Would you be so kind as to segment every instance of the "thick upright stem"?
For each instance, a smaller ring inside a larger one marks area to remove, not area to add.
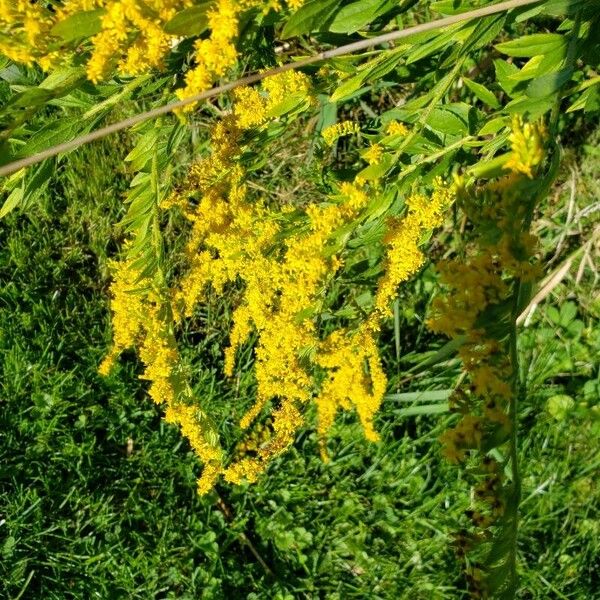
[[[518,508],[521,496],[521,481],[518,458],[518,414],[519,398],[521,391],[517,342],[518,340],[517,321],[520,310],[520,298],[522,287],[521,280],[517,279],[514,283],[513,292],[513,303],[511,315],[509,346],[510,354],[512,391],[509,412],[511,422],[510,451],[509,450],[512,480],[511,501],[515,509],[511,525],[512,529],[510,560],[510,576],[516,587],[517,577],[517,562],[519,514]]]

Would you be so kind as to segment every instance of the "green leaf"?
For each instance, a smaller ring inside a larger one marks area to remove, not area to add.
[[[442,48],[447,47],[450,42],[454,41],[458,31],[465,25],[461,23],[452,27],[448,28],[448,30],[440,34],[435,35],[427,42],[415,44],[415,49],[406,57],[406,65],[411,64],[434,53]]]
[[[268,116],[275,118],[298,110],[309,106],[309,101],[305,95],[301,93],[296,94],[292,94],[277,105],[271,108],[268,112]]]
[[[408,372],[412,374],[419,373],[448,360],[453,356],[464,343],[466,337],[460,336],[447,342],[440,349],[424,360],[409,369]]]
[[[473,30],[467,38],[462,44],[456,44],[453,51],[447,57],[441,65],[444,68],[451,68],[460,57],[489,44],[494,40],[503,29],[506,18],[506,14],[500,14],[478,20]]]
[[[380,13],[382,9],[382,4],[381,0],[360,0],[347,5],[340,9],[335,16],[329,27],[329,31],[336,33],[342,33],[349,34],[357,31],[365,26],[376,18]]]
[[[50,73],[40,84],[39,88],[47,90],[63,90],[72,88],[85,78],[85,69],[81,67],[70,67],[68,66],[59,68]]]
[[[560,318],[559,322],[562,327],[568,327],[575,319],[577,315],[578,310],[576,304],[573,302],[569,301],[561,306],[560,313]]]
[[[468,5],[463,4],[459,1],[455,0],[438,0],[440,1],[434,2],[430,5],[430,9],[441,14],[450,16],[459,14],[467,11],[472,9],[472,7]]]
[[[361,66],[358,73],[344,80],[334,92],[331,97],[331,101],[338,101],[349,98],[353,94],[360,89],[363,84],[366,80],[376,80],[381,78],[388,73],[393,70],[402,59],[402,54],[400,50],[396,49],[385,53],[373,60]]]
[[[385,396],[385,400],[392,400],[400,402],[443,402],[449,399],[454,390],[452,389],[446,389],[442,390],[434,390],[410,392],[391,394]]]
[[[512,544],[511,528],[509,524],[506,524],[495,533],[492,545],[486,557],[485,562],[486,566],[497,565],[502,564],[511,550]]]
[[[303,6],[292,15],[284,27],[281,36],[284,39],[305,34],[319,29],[326,23],[337,8],[342,0],[313,0]]]
[[[494,157],[493,159],[486,161],[482,161],[467,169],[468,174],[476,178],[481,178],[488,179],[486,178],[496,177],[505,173],[504,166],[510,157],[510,154],[507,153],[500,156]]]
[[[494,64],[497,82],[508,95],[511,95],[518,82],[513,81],[511,77],[520,71],[516,66],[501,59],[495,59]]]
[[[208,23],[207,11],[212,2],[203,2],[197,5],[189,7],[178,13],[165,25],[164,30],[167,34],[188,37],[196,36],[201,34],[207,29]]]
[[[464,53],[473,51],[488,45],[494,40],[503,29],[506,21],[506,14],[502,14],[495,15],[479,20],[477,26],[473,32],[465,42],[461,52]]]
[[[587,4],[587,7],[592,10],[594,2],[590,2],[589,0],[546,0],[541,6],[544,14],[556,17],[575,14],[578,10]]]
[[[508,42],[498,44],[495,46],[497,50],[511,57],[530,57],[540,55],[544,55],[567,45],[567,40],[563,35],[552,33],[538,34],[527,35]]]
[[[337,119],[337,104],[329,101],[328,97],[321,95],[319,98],[321,105],[316,131],[318,134],[328,127],[336,123]]]
[[[499,130],[508,125],[508,119],[505,117],[497,117],[485,123],[483,127],[479,130],[478,135],[483,136],[492,134],[496,134]]]
[[[463,80],[466,86],[474,93],[477,98],[486,104],[497,110],[500,106],[499,102],[493,93],[484,86],[467,78],[468,77],[463,77]]]
[[[449,405],[446,401],[442,403],[410,407],[393,411],[396,415],[405,417],[412,416],[426,415],[441,414],[449,412]]]
[[[24,191],[22,187],[17,188],[12,190],[0,209],[0,219],[4,218],[8,214],[22,202],[24,195]]]
[[[468,116],[469,106],[465,104],[457,104],[444,105],[434,108],[428,118],[426,125],[433,130],[444,135],[466,135],[469,131]]]
[[[13,189],[0,210],[0,220],[20,204],[27,206],[34,201],[46,190],[55,167],[55,160],[46,160],[36,167],[21,172],[22,174],[17,188]]]
[[[573,72],[573,68],[567,68],[556,72],[544,75],[533,80],[529,85],[526,91],[527,95],[532,98],[542,98],[554,94],[558,91],[571,79]]]
[[[33,108],[44,104],[53,97],[52,91],[38,87],[34,87],[26,90],[18,94],[6,105],[5,109],[18,108]]]
[[[521,69],[517,70],[516,72],[509,76],[510,80],[517,84],[521,82],[530,80],[537,76],[539,73],[540,66],[544,59],[544,57],[540,55],[533,57],[526,62]]]
[[[66,43],[77,39],[90,37],[100,32],[102,28],[101,18],[105,13],[105,9],[97,9],[97,10],[77,12],[68,17],[64,20],[57,23],[50,31],[51,35],[62,38]]]
[[[585,113],[595,113],[600,111],[600,89],[597,87],[595,87],[590,89],[586,99],[584,110]]]
[[[358,176],[366,180],[373,180],[381,178],[387,172],[391,165],[392,161],[392,157],[388,154],[384,154],[381,159],[379,163],[370,165],[361,171],[359,172]]]
[[[132,163],[133,168],[137,171],[142,170],[151,157],[157,142],[157,128],[153,128],[141,136],[135,146],[125,158],[124,160]]]
[[[568,113],[583,109],[587,109],[589,103],[598,97],[599,87],[591,87],[585,90],[584,90],[582,94],[571,104],[567,110],[567,114]]]
[[[547,96],[540,98],[517,98],[508,103],[505,107],[505,110],[511,114],[523,114],[527,113],[530,119],[536,119],[540,117],[551,109],[554,103],[554,96]]]
[[[344,80],[333,93],[330,99],[333,103],[349,97],[361,87],[365,78],[365,74],[359,72],[359,74]]]
[[[47,149],[53,146],[67,141],[71,139],[81,132],[81,124],[75,120],[61,119],[63,120],[52,121],[35,133],[27,142],[23,149],[18,155],[19,158],[32,155]]]

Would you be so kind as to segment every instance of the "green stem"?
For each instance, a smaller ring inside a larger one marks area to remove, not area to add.
[[[163,269],[163,245],[162,234],[160,228],[160,211],[161,193],[159,171],[158,150],[159,136],[157,134],[154,144],[151,166],[151,184],[153,192],[152,217],[151,241],[157,263],[157,271],[158,283],[161,289],[165,287],[165,275]],[[162,124],[162,119],[159,118],[155,126],[159,130]]]
[[[519,368],[517,319],[520,311],[522,283],[519,278],[514,282],[513,295],[513,303],[511,315],[509,347],[510,345],[510,355],[512,386],[512,391],[509,412],[512,428],[509,442],[510,446],[510,460],[512,480],[511,501],[516,510],[511,523],[511,550],[509,556],[510,579],[513,583],[515,592],[518,580],[517,569],[517,548],[519,517],[518,508],[521,496],[521,481],[518,458],[518,417],[519,397],[521,392]]]

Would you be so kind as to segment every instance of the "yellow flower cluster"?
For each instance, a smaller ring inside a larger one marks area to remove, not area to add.
[[[92,38],[93,50],[87,65],[87,74],[89,79],[94,82],[102,81],[116,66],[120,74],[129,75],[136,75],[154,68],[160,68],[165,55],[170,49],[175,37],[164,32],[164,27],[176,13],[192,4],[192,0],[146,0],[142,3],[138,0],[99,0],[95,3],[105,9],[100,21],[102,30]]]
[[[434,182],[434,190],[430,198],[420,194],[411,195],[407,200],[408,214],[400,219],[395,218],[388,221],[387,234],[385,239],[386,251],[384,273],[379,282],[375,302],[375,309],[371,321],[374,328],[378,329],[380,320],[391,314],[390,303],[395,296],[399,284],[407,280],[418,271],[425,261],[425,256],[419,248],[420,238],[425,232],[441,225],[445,211],[453,201],[454,191],[451,186],[447,186],[439,179]]]
[[[386,128],[386,133],[389,135],[399,135],[406,136],[409,132],[408,128],[402,123],[395,120],[391,120],[388,124]]]
[[[145,305],[141,295],[135,293],[136,288],[142,285],[140,272],[125,263],[113,260],[109,265],[112,272],[112,281],[110,289],[113,333],[113,343],[112,348],[99,367],[99,372],[104,375],[108,375],[116,360],[123,350],[134,347],[142,333]]]
[[[332,146],[340,138],[349,135],[355,134],[360,132],[360,129],[357,123],[348,120],[339,122],[324,129],[321,134],[325,142],[328,146]]]
[[[455,428],[449,429],[440,436],[440,440],[444,446],[444,455],[450,462],[455,463],[461,462],[465,457],[466,448],[476,448],[480,445],[483,435],[483,421],[480,417],[466,414],[461,420]]]
[[[226,284],[241,280],[245,285],[243,298],[234,315],[229,347],[225,357],[225,370],[229,375],[233,373],[236,351],[253,330],[259,335],[256,353],[257,400],[240,421],[241,428],[248,428],[267,403],[277,398],[278,406],[272,413],[272,428],[252,456],[243,456],[221,471],[227,481],[255,480],[268,461],[289,446],[302,422],[300,407],[310,396],[311,379],[301,364],[300,352],[315,342],[314,323],[309,319],[298,323],[298,313],[313,302],[319,289],[320,280],[328,274],[331,260],[321,258],[318,254],[333,227],[339,222],[341,212],[333,207],[316,208],[310,213],[307,230],[304,235],[288,241],[281,255],[269,251],[280,228],[272,212],[260,201],[252,202],[247,197],[243,171],[236,162],[244,132],[267,123],[274,108],[291,95],[310,97],[309,81],[303,74],[288,72],[264,80],[260,90],[237,90],[233,112],[216,126],[211,139],[212,154],[193,167],[182,190],[165,205],[180,205],[193,226],[188,245],[189,269],[173,292],[174,305],[189,316],[209,285],[220,292]],[[187,199],[191,195],[199,196],[197,206],[188,206]]]
[[[52,10],[46,3],[29,0],[0,0],[0,52],[15,61],[30,64],[36,62],[46,69],[69,57],[56,50],[60,41],[51,31],[54,26],[79,13],[92,17],[89,11],[97,9],[102,11],[99,17],[101,30],[91,38],[91,54],[87,64],[87,77],[94,82],[100,82],[116,69],[122,75],[132,76],[157,68],[161,68],[165,57],[171,49],[181,41],[179,37],[165,31],[167,25],[176,14],[187,8],[200,3],[196,0],[65,0]],[[230,68],[235,65],[238,55],[235,44],[239,31],[239,20],[244,12],[253,9],[282,11],[286,5],[275,0],[212,0],[207,14],[209,37],[195,41],[193,59],[196,65],[185,74],[185,86],[177,91],[179,98],[186,98],[207,89]],[[286,4],[294,10],[303,5],[303,0],[291,0]]]
[[[504,515],[508,491],[502,484],[505,465],[500,464],[488,455],[489,450],[508,441],[514,424],[511,419],[517,376],[517,366],[512,362],[510,320],[506,313],[516,289],[516,282],[533,278],[537,271],[531,263],[536,238],[529,234],[526,204],[531,202],[532,181],[545,157],[543,150],[544,128],[538,124],[526,124],[515,118],[511,137],[512,151],[506,164],[512,172],[496,181],[491,181],[479,186],[467,186],[459,179],[456,185],[458,201],[469,220],[467,228],[469,232],[460,256],[437,264],[444,292],[433,301],[433,317],[428,322],[429,329],[461,342],[459,353],[467,381],[451,396],[451,408],[460,414],[459,422],[440,436],[443,454],[451,463],[461,463],[474,454],[480,461],[479,467],[471,469],[479,481],[474,487],[473,508],[466,512],[475,530],[461,532],[456,543],[460,555],[473,550],[489,535],[481,531],[501,524],[497,521]],[[487,593],[485,582],[478,574],[477,562],[471,559],[465,562],[471,589],[483,595]]]
[[[372,423],[384,397],[387,383],[375,339],[382,320],[389,315],[389,303],[399,285],[415,273],[425,260],[418,246],[425,231],[440,225],[444,211],[453,200],[453,191],[438,180],[430,198],[416,194],[407,199],[407,216],[389,223],[386,245],[386,272],[379,284],[375,309],[357,330],[337,329],[322,339],[317,323],[326,287],[343,265],[337,232],[349,227],[369,204],[369,193],[360,180],[342,184],[325,204],[308,204],[291,229],[285,227],[287,210],[274,210],[268,201],[249,197],[240,158],[245,149],[245,132],[268,126],[292,97],[310,98],[309,80],[302,74],[288,72],[264,80],[259,89],[243,88],[235,91],[232,111],[212,130],[210,155],[193,165],[183,186],[162,207],[178,206],[192,225],[187,249],[188,269],[172,291],[172,301],[179,318],[190,316],[209,288],[221,293],[227,285],[243,283],[243,291],[233,315],[229,346],[225,351],[225,374],[234,375],[236,354],[252,333],[255,337],[255,373],[257,385],[256,401],[239,420],[241,429],[261,429],[260,443],[251,443],[257,433],[252,431],[241,441],[234,459],[221,472],[228,482],[254,481],[272,459],[289,447],[303,422],[303,408],[312,398],[316,403],[321,454],[326,458],[326,436],[339,409],[355,409],[367,439],[375,441],[379,438]],[[329,144],[342,135],[358,131],[357,124],[343,121],[323,133]],[[253,424],[270,405],[271,422],[268,427]]]
[[[383,147],[377,143],[370,146],[362,155],[365,160],[370,164],[379,164],[383,155]]]
[[[509,159],[504,167],[515,173],[523,174],[532,180],[536,168],[540,165],[545,157],[545,144],[548,134],[547,130],[543,123],[534,123],[524,122],[520,115],[513,116],[512,129],[509,139],[512,151]]]
[[[49,32],[55,22],[53,15],[44,3],[27,0],[0,0],[0,53],[14,61],[30,65],[35,62],[39,62],[44,67],[48,67],[53,57],[47,52]]]
[[[321,345],[316,360],[317,364],[327,370],[327,375],[315,400],[318,413],[318,430],[323,460],[328,460],[325,444],[327,434],[333,424],[337,410],[355,408],[364,430],[365,438],[371,441],[379,441],[379,436],[373,426],[373,418],[380,406],[387,387],[387,378],[382,368],[376,341],[371,331],[364,324],[358,331],[352,334],[344,330],[338,330],[331,333]]]
[[[236,63],[238,55],[235,44],[239,29],[239,20],[242,13],[253,8],[259,8],[266,12],[271,9],[278,11],[282,10],[283,6],[281,2],[270,0],[215,0],[208,14],[208,25],[211,33],[207,39],[196,40],[194,47],[195,51],[194,55],[195,67],[186,73],[184,87],[177,91],[177,95],[182,99],[199,93],[210,87],[215,80],[221,77]],[[293,0],[288,3],[292,9],[298,8],[303,4],[303,0]]]
[[[51,10],[46,3],[26,0],[0,0],[0,34],[8,35],[6,42],[0,36],[0,51],[13,60],[29,64],[36,62],[46,70],[62,60],[67,60],[69,56],[54,49],[59,46],[60,39],[52,33],[53,27],[78,14],[92,18],[90,11],[97,9],[103,11],[98,15],[101,31],[92,38],[92,51],[87,66],[87,77],[94,82],[100,81],[117,67],[121,74],[134,75],[162,65],[163,58],[177,39],[165,33],[164,26],[177,12],[192,5],[193,0],[95,0],[66,0]]]
[[[468,382],[466,389],[457,390],[452,400],[454,407],[462,416],[457,425],[444,433],[440,438],[446,458],[455,463],[465,460],[469,451],[481,449],[483,440],[493,437],[497,442],[507,438],[512,426],[508,412],[513,395],[514,367],[511,361],[506,332],[498,335],[498,312],[513,292],[514,279],[526,280],[534,278],[537,270],[531,263],[536,238],[528,233],[523,193],[544,157],[541,141],[545,135],[542,125],[524,124],[517,118],[513,123],[512,150],[508,163],[513,172],[497,181],[492,181],[478,187],[467,187],[459,180],[457,184],[459,200],[470,220],[471,241],[465,245],[463,256],[439,262],[437,266],[446,292],[433,301],[433,315],[428,324],[432,330],[463,341],[459,351]],[[473,513],[475,526],[488,527],[502,512],[497,504],[497,494],[491,494],[495,507],[487,516],[477,511]],[[501,470],[499,465],[492,476],[497,479]]]
[[[234,460],[221,470],[224,477],[229,482],[254,481],[272,459],[290,446],[303,422],[303,406],[315,398],[322,455],[326,458],[325,439],[339,409],[355,409],[368,440],[379,439],[372,421],[383,399],[387,382],[380,360],[375,337],[397,285],[414,273],[424,260],[417,247],[424,230],[438,225],[452,195],[439,182],[431,199],[414,196],[408,200],[408,214],[390,234],[387,259],[394,270],[383,282],[379,295],[381,308],[356,331],[338,329],[322,340],[316,323],[326,287],[343,264],[335,234],[358,218],[370,201],[363,182],[343,183],[325,204],[309,204],[292,230],[285,229],[286,209],[273,210],[267,201],[249,197],[239,158],[244,150],[245,132],[268,126],[291,97],[310,98],[309,80],[302,74],[288,72],[265,80],[259,89],[237,89],[233,109],[212,131],[210,155],[192,167],[182,188],[164,204],[164,208],[177,205],[192,224],[187,250],[188,269],[172,292],[173,305],[180,317],[190,316],[209,288],[221,293],[227,285],[243,282],[243,291],[234,313],[229,346],[225,352],[225,373],[234,374],[237,350],[255,333],[255,370],[257,389],[255,402],[240,419],[240,428],[250,429],[261,414],[271,405],[271,424],[261,428],[260,443],[252,444],[253,431],[240,443]],[[328,139],[358,130],[356,123],[345,122],[331,128]],[[416,251],[419,258],[402,271],[399,265],[409,262]]]
[[[115,346],[101,370],[106,371],[123,348],[135,345],[145,366],[143,377],[150,381],[150,394],[154,401],[167,404],[166,419],[179,425],[206,466],[198,490],[205,493],[220,474],[229,482],[255,481],[271,460],[290,447],[304,419],[305,405],[315,399],[321,452],[326,460],[326,437],[340,409],[354,409],[369,441],[379,440],[373,421],[385,394],[387,380],[381,364],[376,337],[398,285],[415,273],[425,260],[419,246],[424,232],[441,224],[444,211],[453,200],[453,191],[438,180],[430,197],[414,194],[407,199],[405,217],[390,220],[385,245],[385,273],[379,282],[374,309],[357,329],[343,328],[331,331],[324,338],[318,323],[328,287],[343,265],[344,241],[368,206],[371,192],[360,179],[339,184],[326,202],[309,204],[302,209],[274,208],[272,200],[249,195],[242,160],[257,129],[265,128],[287,110],[308,109],[312,98],[309,79],[301,73],[289,72],[265,79],[259,88],[236,90],[232,110],[212,130],[210,154],[193,165],[180,189],[164,202],[161,209],[179,208],[191,225],[186,250],[187,268],[168,292],[168,303],[160,296],[147,291],[127,304],[133,288],[153,289],[127,265],[116,266],[113,287]],[[255,337],[256,399],[239,420],[240,429],[249,430],[228,464],[223,460],[218,441],[194,404],[183,376],[173,329],[184,317],[189,317],[210,288],[219,294],[232,284],[241,288],[224,360],[225,374],[234,375],[237,351],[251,336]],[[335,128],[335,134],[357,130],[356,123]],[[260,416],[269,411],[270,423],[262,426]]]
[[[204,465],[204,469],[198,481],[198,493],[205,493],[211,489],[221,469],[222,453],[217,437],[209,421],[200,409],[192,405],[194,401],[191,390],[182,376],[182,369],[169,315],[168,305],[162,302],[160,294],[153,290],[152,281],[142,277],[139,271],[129,262],[112,262],[113,278],[111,286],[113,325],[113,347],[98,369],[102,375],[108,375],[120,353],[127,348],[137,348],[145,367],[141,378],[150,382],[149,395],[156,404],[165,404],[165,420],[179,426]]]
[[[465,257],[442,261],[437,265],[441,280],[447,292],[434,300],[432,307],[434,316],[428,323],[430,329],[455,339],[460,338],[464,340],[459,353],[471,383],[469,391],[473,399],[481,399],[483,412],[486,422],[508,427],[509,421],[506,413],[512,392],[509,381],[512,371],[506,348],[487,333],[481,322],[487,309],[500,305],[508,298],[511,289],[509,283],[511,277],[532,277],[536,270],[529,262],[529,254],[525,260],[518,259],[512,254],[507,256],[499,252],[497,245],[469,246]],[[464,449],[476,449],[479,445],[471,445],[472,438],[465,437],[459,423],[459,427],[446,433],[443,438],[444,454],[453,461],[458,456],[464,457]]]
[[[262,93],[255,88],[249,87],[237,88],[234,92],[235,103],[234,108],[234,114],[237,126],[243,130],[254,128],[259,126],[269,119],[283,102],[291,98],[306,99],[310,97],[310,86],[307,78],[300,73],[293,71],[288,71],[275,76],[266,78],[261,85]]]

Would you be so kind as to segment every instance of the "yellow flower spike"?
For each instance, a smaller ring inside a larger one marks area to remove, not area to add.
[[[379,436],[373,427],[373,418],[380,406],[387,386],[387,379],[381,365],[376,344],[372,334],[364,326],[358,333],[350,334],[342,330],[334,331],[322,344],[316,359],[318,364],[326,370],[327,375],[315,400],[317,408],[318,430],[322,457],[327,458],[325,443],[326,436],[334,421],[337,410],[355,407],[363,428],[365,436],[369,441],[379,441]]]
[[[256,89],[247,87],[243,88],[239,88],[234,91],[235,102],[234,109],[234,113],[237,123],[241,129],[250,129],[262,124],[266,118],[266,104],[265,100]]]
[[[361,132],[358,124],[352,121],[343,121],[325,128],[321,133],[321,134],[325,142],[328,146],[332,146],[339,138]]]
[[[388,220],[388,232],[384,240],[386,247],[385,271],[379,282],[375,302],[375,312],[372,318],[372,325],[377,329],[377,320],[387,316],[391,314],[390,303],[396,294],[397,287],[417,272],[424,262],[425,258],[419,247],[420,238],[425,231],[441,225],[444,212],[454,199],[452,189],[445,187],[441,180],[436,180],[434,192],[430,198],[419,194],[411,196],[407,199],[408,213],[402,220],[397,218]]]
[[[119,355],[123,350],[134,347],[142,334],[144,323],[144,317],[146,313],[146,304],[144,296],[138,291],[149,283],[141,279],[141,273],[126,261],[110,261],[109,266],[112,273],[112,282],[110,288],[113,336],[113,347],[99,368],[101,374],[107,375]]]
[[[367,151],[362,154],[363,158],[371,165],[375,164],[379,164],[383,155],[383,147],[379,144],[374,144],[369,147]]]
[[[165,406],[165,420],[178,425],[196,453],[206,467],[198,483],[198,493],[206,493],[212,486],[221,469],[221,450],[216,439],[209,426],[199,421],[197,408],[183,403],[184,397],[190,397],[191,393],[181,378],[180,358],[170,329],[171,325],[161,316],[164,311],[158,297],[152,292],[151,282],[140,277],[140,273],[126,261],[112,263],[113,279],[111,287],[113,321],[113,347],[98,369],[102,375],[107,375],[122,349],[136,347],[145,366],[141,378],[149,381],[149,395],[154,402]]]
[[[546,127],[543,123],[524,123],[522,118],[517,115],[513,117],[511,133],[509,137],[512,151],[509,160],[505,163],[504,168],[509,169],[515,173],[521,173],[525,175],[530,179],[534,177],[535,169],[543,162],[545,155],[545,144],[548,135]]]
[[[399,135],[406,136],[409,132],[408,128],[402,123],[395,120],[391,120],[388,124],[386,128],[386,133],[389,135]]]
[[[267,110],[271,110],[293,95],[309,98],[311,95],[311,86],[309,78],[302,73],[291,70],[265,78],[261,84],[261,88],[267,94],[266,107]]]

